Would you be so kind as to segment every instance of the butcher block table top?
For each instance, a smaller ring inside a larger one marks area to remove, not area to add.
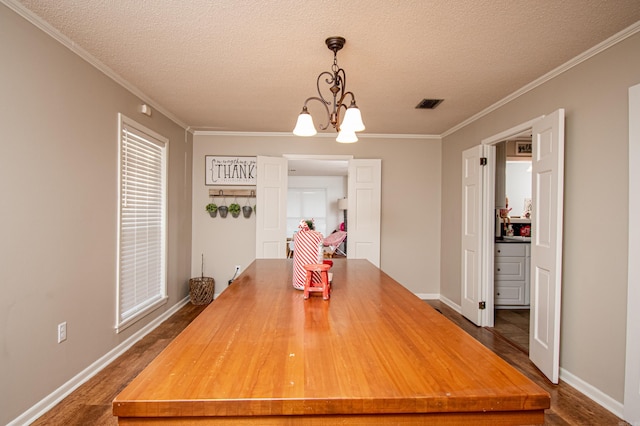
[[[327,302],[319,295],[303,300],[303,292],[292,287],[292,259],[275,259],[255,261],[115,398],[112,411],[121,424],[309,424],[451,424],[542,424],[545,409],[550,407],[550,397],[546,392],[372,264],[365,260],[334,259],[331,297]]]

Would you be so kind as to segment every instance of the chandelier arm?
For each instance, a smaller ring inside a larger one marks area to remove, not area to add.
[[[328,105],[330,105],[330,102],[325,99],[321,91],[320,86],[320,81],[324,75],[325,75],[329,76],[324,80],[326,84],[330,85],[334,84],[335,79],[334,74],[331,73],[327,71],[324,71],[318,75],[317,82],[317,91],[319,96],[322,101]]]
[[[330,103],[325,100],[321,96],[319,97],[310,97],[304,101],[304,108],[306,108],[309,101],[314,100],[319,101],[324,107],[326,111],[327,117],[327,124],[323,126],[324,125],[319,125],[320,130],[326,130],[329,126],[331,124],[331,115],[328,106]]]

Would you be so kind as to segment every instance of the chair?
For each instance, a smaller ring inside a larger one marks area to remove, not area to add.
[[[324,252],[324,256],[327,257],[332,258],[336,252],[346,257],[346,254],[339,248],[347,236],[347,232],[343,231],[336,231],[323,239]]]
[[[328,264],[308,264],[303,266],[306,272],[306,278],[304,286],[304,299],[308,299],[311,292],[321,292],[324,300],[328,300],[330,296],[330,283],[328,274],[328,270],[332,267]],[[321,278],[319,283],[312,282],[314,273],[319,273]]]

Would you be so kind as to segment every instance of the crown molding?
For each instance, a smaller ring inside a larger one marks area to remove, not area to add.
[[[441,134],[442,138],[446,137],[503,106],[552,79],[556,77],[596,55],[635,34],[640,31],[640,20],[630,26],[607,39],[544,75],[476,114]]]
[[[184,129],[188,129],[189,126],[172,113],[163,107],[132,84],[123,78],[106,65],[100,61],[77,44],[27,8],[16,0],[0,0],[0,2],[57,41],[104,74],[136,96],[159,112]]]
[[[250,132],[228,131],[194,130],[193,131],[194,136],[220,136],[243,137],[280,137],[278,138],[288,137],[300,139],[301,137],[293,135],[291,132]],[[438,135],[418,134],[375,134],[359,133],[357,138],[368,139],[426,139],[439,140],[442,138]],[[308,138],[328,138],[335,139],[337,133],[320,133]]]
[[[4,4],[16,13],[53,38],[120,85],[165,116],[195,136],[213,135],[220,136],[246,136],[277,137],[294,136],[288,132],[239,132],[198,130],[189,126],[172,113],[164,108],[137,88],[52,26],[29,10],[22,4],[16,0],[0,0]],[[426,139],[439,140],[454,133],[552,79],[633,35],[640,31],[640,20],[630,26],[537,79],[439,135],[415,134],[359,134],[358,136],[364,138],[407,139]],[[332,133],[322,133],[314,137],[334,137]]]

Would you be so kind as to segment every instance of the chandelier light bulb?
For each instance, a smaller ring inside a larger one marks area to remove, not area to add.
[[[343,121],[340,128],[348,131],[357,132],[365,130],[360,111],[356,105],[354,101],[352,101],[350,107],[346,111]]]
[[[345,130],[341,130],[338,134],[336,141],[340,143],[353,143],[358,141],[358,139],[355,133],[356,132]]]
[[[317,134],[317,131],[314,125],[312,117],[308,112],[306,107],[303,107],[303,109],[299,116],[295,127],[292,133],[297,136],[313,136]]]

